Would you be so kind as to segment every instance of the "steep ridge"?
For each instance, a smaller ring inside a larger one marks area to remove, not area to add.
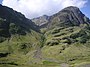
[[[38,26],[37,26],[30,20],[26,18],[25,17],[25,16],[18,12],[17,12],[10,8],[0,5],[0,22],[1,20],[0,25],[0,31],[1,29],[0,34],[1,32],[0,36],[3,37],[10,37],[12,33],[13,34],[18,34],[23,35],[27,33],[25,32],[31,32],[29,31],[34,30],[38,32],[39,32]]]
[[[36,29],[37,26],[30,20],[26,18],[25,18],[25,16],[18,12],[14,11],[13,9],[0,5],[0,17],[2,22],[1,24],[1,26],[5,25],[5,27],[8,27],[6,29],[9,29],[10,28],[10,25],[12,23],[19,26],[18,26],[23,28],[23,30],[30,31],[30,29],[38,31],[38,28]],[[7,30],[6,33],[8,33],[9,34],[9,31]],[[5,25],[6,24],[6,25]]]
[[[0,62],[1,66],[0,67],[4,65],[8,66],[9,65],[13,65],[17,66],[18,64],[22,64],[27,62],[29,60],[27,59],[24,60],[24,57],[27,58],[27,56],[25,56],[28,52],[36,50],[37,46],[40,46],[41,35],[39,29],[39,27],[32,22],[32,21],[28,19],[22,14],[16,11],[15,11],[12,9],[5,6],[0,5]],[[22,61],[23,60],[25,61]]]

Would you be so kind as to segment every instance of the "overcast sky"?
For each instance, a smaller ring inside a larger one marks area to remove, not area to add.
[[[2,6],[3,5],[13,8],[13,9],[22,13],[28,18],[30,19],[31,18],[37,17],[43,15],[51,15],[58,12],[59,11],[64,8],[70,6],[76,6],[80,8],[84,13],[85,11],[85,10],[81,8],[87,8],[87,4],[90,2],[87,0],[3,0],[2,2]],[[88,10],[90,10],[89,8]]]

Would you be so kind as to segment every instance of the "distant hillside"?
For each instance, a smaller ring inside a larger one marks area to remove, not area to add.
[[[32,21],[41,28],[47,27],[45,26],[48,24],[50,17],[51,16],[44,15],[42,16],[41,16],[37,18],[33,18]]]

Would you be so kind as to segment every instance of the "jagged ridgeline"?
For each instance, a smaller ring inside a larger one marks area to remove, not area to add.
[[[26,18],[25,17],[24,15],[12,9],[5,6],[0,5],[0,67],[90,67],[90,21],[79,9],[79,8],[72,6],[65,8],[59,12],[51,16],[48,16],[46,15],[36,18],[30,20]]]

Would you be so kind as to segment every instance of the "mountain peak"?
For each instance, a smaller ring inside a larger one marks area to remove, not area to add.
[[[81,24],[85,24],[89,23],[89,19],[82,13],[78,7],[72,6],[68,6],[70,7],[67,7],[63,9],[57,13],[51,16],[49,25],[48,26],[48,27],[55,26],[53,27],[58,26],[68,27],[73,26],[79,26]]]
[[[48,15],[44,15],[33,19],[32,20],[35,24],[41,27],[43,27],[45,25],[46,27],[46,23],[47,24],[50,17]]]
[[[61,10],[60,12],[69,12],[78,13],[76,14],[80,13],[83,14],[78,7],[72,6],[68,6],[70,7],[67,7]]]
[[[75,6],[71,6],[64,8],[64,10],[79,10],[79,8]]]

